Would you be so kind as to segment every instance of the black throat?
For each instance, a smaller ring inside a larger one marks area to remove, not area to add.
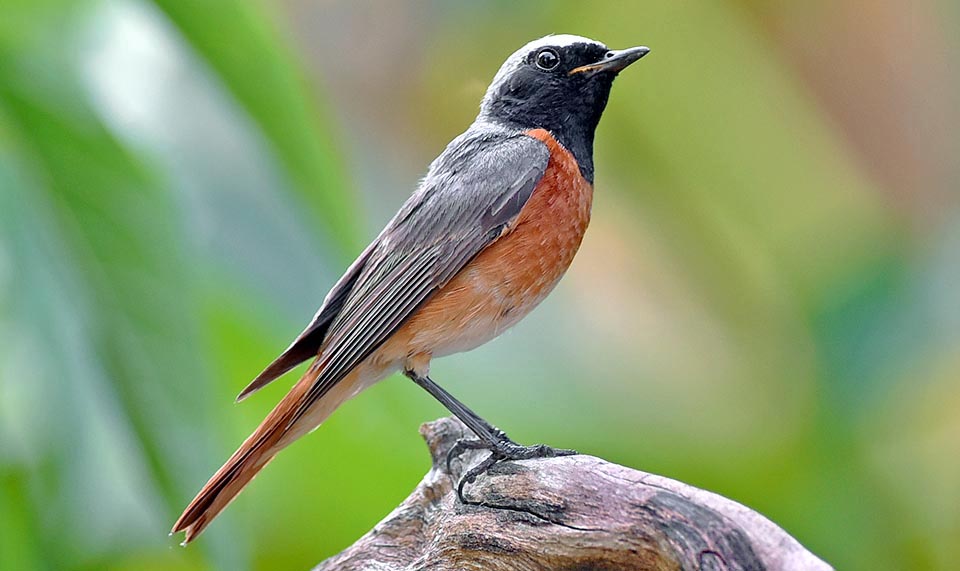
[[[561,145],[571,152],[577,162],[581,174],[592,186],[594,183],[594,171],[593,148],[596,125],[591,128],[584,129],[571,125],[559,125],[554,127],[543,127],[552,133]]]
[[[557,86],[553,89],[539,89],[532,93],[524,93],[523,85],[507,81],[493,97],[486,98],[481,107],[480,118],[514,128],[524,130],[542,128],[550,132],[574,157],[578,164],[581,174],[591,185],[594,181],[593,147],[595,131],[607,102],[613,79],[604,77],[582,82],[572,82]]]

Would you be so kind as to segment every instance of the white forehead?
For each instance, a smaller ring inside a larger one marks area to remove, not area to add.
[[[526,53],[542,47],[551,46],[561,48],[576,44],[587,44],[604,45],[594,40],[581,36],[564,34],[558,35],[549,35],[530,42],[520,49],[517,53]]]
[[[566,34],[560,34],[556,35],[550,35],[531,41],[513,53],[503,64],[496,75],[493,82],[495,84],[510,72],[519,67],[522,63],[527,55],[534,51],[543,47],[553,47],[562,48],[577,44],[591,44],[600,46],[606,49],[605,45],[595,40],[581,36]]]

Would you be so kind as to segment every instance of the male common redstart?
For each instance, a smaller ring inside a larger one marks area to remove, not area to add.
[[[398,369],[447,407],[478,437],[459,444],[455,450],[488,449],[492,454],[463,478],[469,482],[496,462],[573,453],[544,446],[521,446],[478,416],[428,377],[431,358],[469,350],[489,341],[519,321],[546,297],[568,268],[580,244],[590,218],[594,177],[593,138],[616,74],[648,53],[646,46],[614,51],[596,41],[572,35],[555,35],[533,41],[511,55],[496,74],[481,103],[479,116],[465,132],[453,140],[433,163],[417,189],[377,238],[364,250],[328,294],[312,321],[287,349],[238,395],[239,401],[309,358],[314,360],[302,378],[203,487],[173,526],[173,532],[185,531],[185,544],[194,539],[280,450],[320,425],[340,404]]]

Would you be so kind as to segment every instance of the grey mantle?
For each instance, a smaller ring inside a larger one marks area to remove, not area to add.
[[[455,441],[467,435],[465,427],[453,418],[443,418],[420,427],[433,459],[433,467],[404,502],[352,546],[318,565],[313,571],[497,570],[793,570],[816,571],[833,569],[765,517],[727,498],[663,477],[641,472],[585,455],[502,463],[464,488],[465,504],[458,500],[445,465],[446,454]],[[453,467],[453,479],[482,458],[486,452],[468,452]]]

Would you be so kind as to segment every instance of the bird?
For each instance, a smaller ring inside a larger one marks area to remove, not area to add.
[[[586,37],[564,34],[534,39],[510,55],[496,73],[481,102],[478,116],[465,132],[453,139],[431,164],[413,194],[334,285],[307,327],[236,397],[239,402],[306,360],[313,360],[301,378],[197,494],[174,524],[171,533],[184,532],[183,546],[194,540],[280,450],[319,426],[340,404],[399,370],[440,402],[476,436],[457,443],[451,456],[469,449],[490,450],[489,456],[464,476],[457,491],[462,501],[463,481],[471,481],[497,462],[575,453],[543,445],[521,446],[447,392],[429,376],[431,359],[473,349],[491,340],[521,320],[548,295],[566,271],[579,247],[590,220],[594,177],[593,145],[595,133],[617,74],[650,52],[645,45],[617,51]]]

